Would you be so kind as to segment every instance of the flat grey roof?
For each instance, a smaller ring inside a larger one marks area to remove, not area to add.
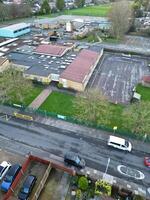
[[[31,54],[31,55],[23,53],[15,52],[13,52],[9,53],[8,58],[14,63],[20,65],[29,66],[30,68],[25,71],[25,74],[31,74],[41,76],[48,76],[51,74],[56,74],[60,75],[70,63],[74,60],[78,53],[70,51],[71,52],[67,52],[63,57],[58,57],[41,55]]]

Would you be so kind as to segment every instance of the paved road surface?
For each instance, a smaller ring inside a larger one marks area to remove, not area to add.
[[[86,160],[88,167],[94,168],[103,172],[105,171],[108,159],[110,156],[110,163],[108,169],[108,173],[114,176],[126,179],[127,180],[147,187],[150,183],[149,174],[149,170],[143,164],[143,158],[146,154],[143,152],[138,151],[133,149],[133,153],[127,153],[109,148],[108,147],[105,141],[87,136],[82,136],[77,133],[73,133],[70,131],[66,131],[59,128],[38,124],[32,124],[19,120],[13,120],[5,121],[1,119],[0,122],[0,145],[2,149],[4,149],[22,154],[26,154],[30,151],[34,152],[38,152],[43,151],[48,153],[46,154],[54,154],[58,156],[63,156],[68,151],[76,152],[81,154]],[[121,164],[132,168],[137,169],[144,173],[145,177],[142,181],[129,178],[122,175],[117,171],[117,166]]]

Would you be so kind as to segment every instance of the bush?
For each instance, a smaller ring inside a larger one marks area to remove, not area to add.
[[[63,84],[62,83],[58,83],[57,86],[59,89],[63,88]]]
[[[79,178],[78,176],[73,176],[71,180],[72,185],[77,186],[78,186],[78,182]]]
[[[111,185],[106,182],[102,180],[98,180],[97,182],[96,180],[95,187],[95,193],[96,195],[100,195],[105,194],[109,196],[111,195]]]
[[[82,193],[80,189],[79,188],[76,192],[76,199],[79,200],[81,199],[82,195]]]
[[[144,197],[143,197],[139,195],[135,195],[133,199],[134,200],[144,200]]]
[[[88,185],[88,179],[85,177],[81,177],[80,179],[79,177],[78,186],[80,189],[85,191],[86,189],[87,191]]]

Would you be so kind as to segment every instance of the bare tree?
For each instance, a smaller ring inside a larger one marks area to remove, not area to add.
[[[6,4],[0,3],[0,21],[3,21],[9,18],[9,11],[8,6],[4,5]]]
[[[127,31],[128,31],[130,27],[132,14],[132,10],[131,6],[129,2],[125,0],[121,1],[113,3],[112,7],[109,13],[109,18],[111,22],[111,32],[112,36],[117,38],[118,39],[122,38]]]
[[[0,73],[0,102],[4,103],[5,102],[12,102],[14,99],[15,101],[23,103],[24,101],[24,97],[25,99],[26,94],[30,94],[31,88],[32,90],[32,85],[31,81],[27,80],[22,76],[22,72],[21,72],[10,67],[7,71],[5,71],[2,73]]]
[[[77,112],[76,111],[76,116],[77,118],[85,121],[89,121],[98,124],[105,125],[109,123],[110,110],[110,106],[107,100],[107,99],[99,90],[95,89],[89,89],[82,93],[79,93],[75,99],[73,103],[74,106]]]
[[[146,134],[150,134],[150,102],[139,102],[141,103],[136,103],[129,106],[124,110],[123,115],[124,127],[127,128],[133,132],[139,134],[143,135]]]

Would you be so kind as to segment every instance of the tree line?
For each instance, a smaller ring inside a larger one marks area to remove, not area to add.
[[[31,7],[29,3],[23,4],[13,4],[9,5],[3,4],[1,1],[0,6],[0,19],[1,23],[3,21],[17,18],[28,17],[31,15]]]
[[[32,15],[32,8],[34,4],[34,0],[27,0],[23,2],[25,3],[19,4],[14,4],[8,5],[3,3],[3,0],[0,0],[0,21],[3,21],[18,18],[28,17]],[[49,14],[55,11],[55,12],[62,11],[64,8],[65,10],[65,4],[64,0],[56,0],[56,9],[52,10],[49,4],[50,1],[48,0],[43,0],[41,4],[41,8],[36,14],[36,15],[41,14],[39,15]],[[75,3],[76,6],[79,7],[83,7],[85,3],[85,0],[76,0]]]
[[[86,122],[86,121],[93,124],[97,126],[111,127],[118,125],[121,126],[117,128],[124,130],[134,133],[138,136],[145,136],[145,134],[150,135],[150,102],[145,102],[143,101],[135,103],[125,106],[122,107],[122,112],[117,115],[119,116],[116,115],[115,110],[116,110],[118,105],[113,104],[108,101],[108,100],[99,90],[95,89],[90,89],[78,94],[77,95],[73,103],[74,107],[76,111],[76,118],[79,120]],[[115,121],[114,118],[114,114],[115,116]],[[117,123],[119,122],[120,124]],[[113,126],[112,125],[114,122]]]

